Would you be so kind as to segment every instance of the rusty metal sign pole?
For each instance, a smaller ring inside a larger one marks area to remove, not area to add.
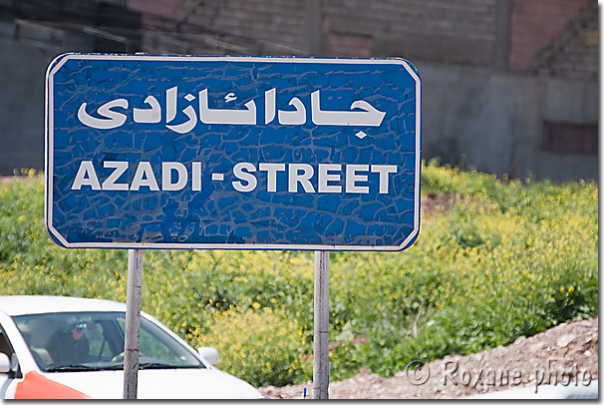
[[[130,249],[128,252],[128,269],[127,286],[126,317],[124,351],[124,382],[123,399],[137,399],[140,342],[140,320],[142,293],[143,255],[143,250],[137,249]]]
[[[330,367],[328,353],[329,310],[329,251],[315,251],[314,298],[314,353],[313,376],[313,399],[328,399],[328,394],[330,374]]]

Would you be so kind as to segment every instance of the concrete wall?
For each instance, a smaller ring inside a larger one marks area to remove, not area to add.
[[[593,82],[524,76],[474,69],[425,63],[416,63],[423,81],[423,154],[425,158],[440,157],[443,163],[458,163],[463,156],[465,164],[474,166],[479,170],[499,175],[515,173],[520,179],[530,174],[536,179],[550,178],[558,181],[598,177],[598,155],[550,153],[541,150],[542,125],[544,120],[598,124],[599,89]],[[54,55],[43,53],[40,49],[0,38],[0,83],[4,96],[0,98],[0,133],[4,142],[0,152],[0,175],[12,174],[13,169],[23,167],[44,168],[44,80],[46,67]]]
[[[0,147],[0,175],[12,174],[15,168],[31,168],[42,169],[44,165],[44,141],[45,71],[49,61],[49,56],[36,47],[24,45],[7,38],[0,36],[0,86],[2,90],[0,98],[0,138],[2,143]]]
[[[422,63],[416,63],[424,84],[423,98],[423,153],[425,158],[440,157],[443,163],[459,163],[462,158],[465,164],[474,166],[480,171],[494,173],[500,176],[506,173],[524,179],[528,174],[537,179],[549,178],[558,181],[598,178],[598,154],[576,154],[544,152],[541,147],[543,120],[589,124],[598,124],[599,88],[595,82],[524,76],[482,70]]]
[[[86,36],[68,35],[58,30],[54,31],[42,30],[26,26],[16,27],[14,23],[0,22],[0,175],[12,175],[15,169],[32,168],[39,170],[44,169],[45,137],[45,78],[47,66],[57,55],[67,52],[84,52],[92,50],[92,39]],[[50,45],[46,48],[18,41],[11,38],[18,28],[21,38],[30,43]]]

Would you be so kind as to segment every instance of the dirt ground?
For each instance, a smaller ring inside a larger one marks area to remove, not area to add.
[[[542,385],[587,385],[598,379],[598,317],[587,320],[563,323],[530,338],[522,338],[505,347],[501,346],[491,350],[466,356],[448,356],[418,368],[419,364],[413,364],[409,371],[402,371],[389,378],[383,378],[364,368],[359,374],[346,380],[330,383],[329,399],[448,399],[527,386],[538,389]],[[303,399],[303,390],[307,388],[307,399],[312,398],[312,381],[305,384],[276,387],[271,386],[259,388],[266,399]]]

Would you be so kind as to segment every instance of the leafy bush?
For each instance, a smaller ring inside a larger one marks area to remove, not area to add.
[[[304,344],[304,336],[296,321],[275,312],[269,308],[243,311],[233,310],[218,312],[213,315],[213,321],[207,334],[197,330],[186,336],[197,346],[209,346],[217,348],[223,355],[218,365],[225,370],[236,374],[240,377],[258,386],[275,385],[280,386],[296,382],[308,372],[302,360]]]
[[[398,253],[331,252],[330,278],[330,353],[332,381],[354,375],[364,366],[386,377],[404,369],[411,360],[432,360],[448,354],[467,354],[512,342],[520,336],[531,336],[563,321],[595,316],[598,306],[598,198],[596,182],[580,182],[557,185],[547,182],[497,180],[496,176],[430,164],[422,168],[422,192],[448,195],[450,204],[435,213],[423,213],[420,235],[413,247]],[[290,251],[145,251],[144,260],[143,310],[157,317],[195,346],[210,345],[220,348],[222,368],[257,385],[299,383],[312,378],[313,306],[313,252]],[[44,180],[31,172],[28,178],[0,184],[0,294],[43,294],[94,297],[126,301],[127,252],[123,250],[81,249],[68,250],[55,246],[46,235],[43,224]]]

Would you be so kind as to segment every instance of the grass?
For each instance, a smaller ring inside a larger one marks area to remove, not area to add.
[[[598,188],[595,182],[556,183],[498,179],[494,176],[430,163],[422,168],[422,194],[433,193],[450,195],[449,206],[437,213],[423,215],[420,236],[412,248],[396,253],[331,252],[330,289],[330,338],[333,348],[330,354],[332,380],[344,379],[367,367],[385,377],[404,369],[411,360],[429,361],[450,354],[467,354],[511,343],[520,336],[531,336],[565,320],[587,318],[598,314]],[[258,386],[299,383],[312,378],[313,298],[313,252],[285,251],[145,251],[144,260],[143,310],[157,317],[194,346],[211,345],[221,351],[221,368]],[[44,182],[42,177],[29,171],[27,181],[17,180],[0,184],[0,294],[40,294],[94,297],[126,301],[127,252],[123,250],[69,250],[56,247],[45,234],[43,218]]]

